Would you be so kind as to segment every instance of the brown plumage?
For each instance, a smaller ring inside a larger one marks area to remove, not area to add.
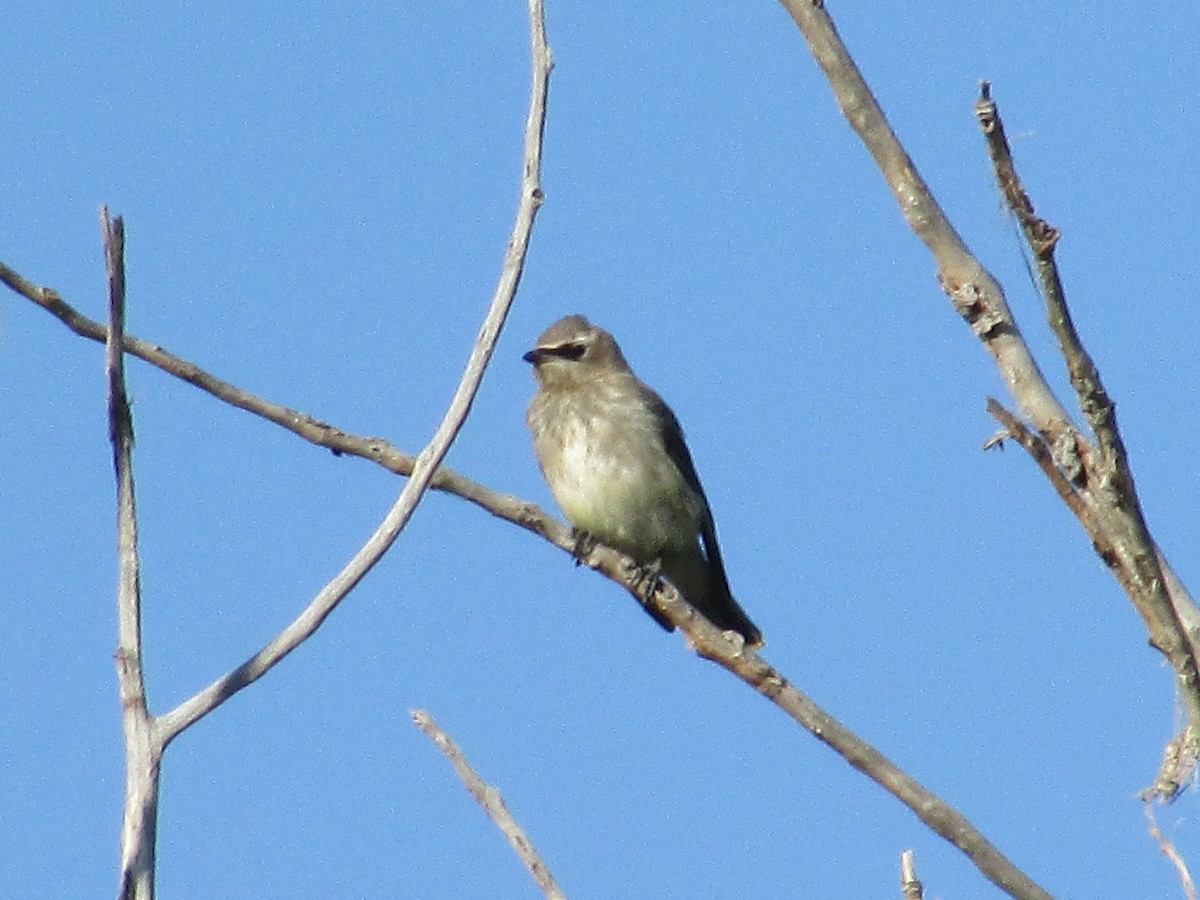
[[[763,636],[731,594],[717,541],[712,514],[678,421],[663,399],[634,375],[612,335],[574,314],[553,324],[524,358],[532,363],[540,387],[530,404],[527,416],[539,464],[557,502],[577,529],[649,566],[659,561],[663,575],[718,628],[739,632],[752,647],[763,644]],[[669,631],[671,623],[655,617]]]

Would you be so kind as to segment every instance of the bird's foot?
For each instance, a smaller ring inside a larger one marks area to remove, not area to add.
[[[644,602],[648,603],[657,589],[662,569],[661,560],[656,559],[648,563],[642,564],[636,563],[630,566],[630,571],[634,578],[634,586]]]
[[[597,544],[596,539],[589,533],[572,527],[572,536],[574,544],[572,550],[576,567],[582,564],[583,558],[591,554]]]
[[[643,608],[665,631],[671,632],[675,631],[675,626],[655,605],[654,596],[660,584],[661,568],[661,560],[655,560],[646,564],[631,563],[628,569],[633,578],[632,588]]]

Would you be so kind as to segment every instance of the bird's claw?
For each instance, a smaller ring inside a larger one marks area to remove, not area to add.
[[[634,585],[635,589],[646,603],[650,601],[658,585],[662,569],[661,560],[657,559],[645,564],[635,563],[630,568],[631,573],[634,577]]]
[[[583,558],[591,554],[597,543],[596,539],[589,533],[572,527],[572,532],[573,544],[572,553],[574,557],[576,567],[582,564]]]

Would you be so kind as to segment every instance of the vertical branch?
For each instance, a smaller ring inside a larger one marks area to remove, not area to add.
[[[106,206],[100,212],[108,281],[109,303],[108,339],[106,345],[109,434],[113,450],[117,500],[118,589],[117,594],[118,646],[116,660],[126,753],[126,787],[121,842],[121,871],[119,893],[120,900],[153,900],[154,890],[156,822],[161,749],[154,737],[154,722],[146,703],[142,660],[140,586],[135,495],[132,462],[133,433],[131,412],[126,391],[122,350],[125,310],[124,227],[122,218],[110,219]]]
[[[686,634],[700,656],[722,666],[788,714],[791,718],[840,755],[846,762],[872,779],[911,810],[921,822],[963,852],[986,878],[1011,896],[1020,900],[1051,900],[1051,894],[1014,864],[976,827],[959,811],[923,785],[805,695],[780,672],[752,651],[744,652],[741,646],[726,639],[721,631],[673,597],[677,592],[672,587],[669,592],[660,589],[659,608]]]
[[[901,853],[901,889],[904,900],[923,900],[924,894],[923,886],[917,875],[915,867],[915,856],[913,850],[907,849]]]

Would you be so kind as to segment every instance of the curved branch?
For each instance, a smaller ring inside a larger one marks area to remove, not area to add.
[[[688,605],[673,587],[661,582],[652,600],[661,614],[681,630],[699,655],[723,667],[781,709],[813,735],[910,809],[926,826],[964,852],[982,874],[1011,895],[1026,900],[1050,900],[1051,895],[1002,854],[966,817],[915,779],[806,696],[779,671],[767,663],[734,632],[722,632]],[[622,583],[631,577],[628,572],[610,572],[608,560],[599,561],[584,559]]]
[[[325,586],[293,622],[251,658],[156,720],[156,735],[163,746],[237,692],[257,680],[317,630],[324,620],[392,545],[410,519],[467,417],[519,285],[536,213],[543,202],[540,173],[548,82],[552,64],[545,36],[541,0],[530,0],[532,63],[533,72],[530,107],[526,123],[520,201],[499,282],[462,377],[444,418],[426,448],[417,456],[407,484],[375,532],[343,569]]]

